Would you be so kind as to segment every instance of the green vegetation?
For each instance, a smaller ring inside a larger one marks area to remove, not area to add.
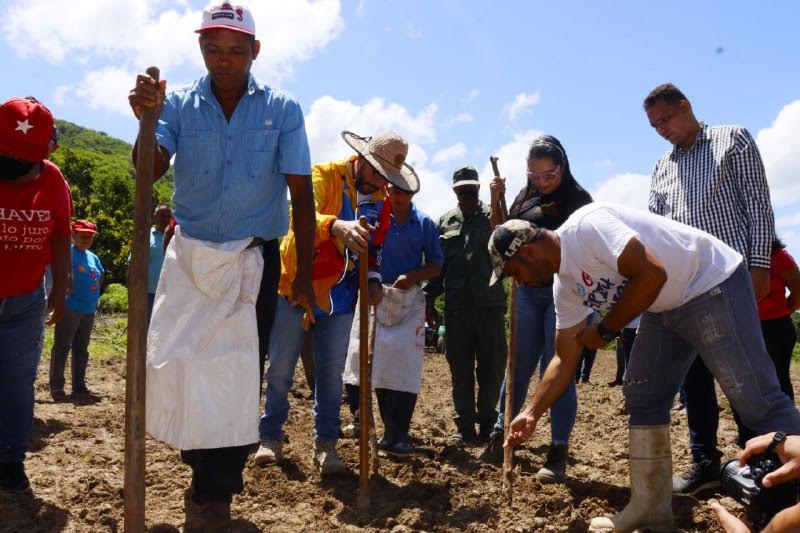
[[[130,159],[132,145],[99,132],[84,128],[69,122],[58,120],[60,150],[54,153],[51,159],[60,168],[71,188],[76,219],[88,219],[97,224],[99,234],[92,249],[100,258],[106,270],[106,283],[125,283],[133,224],[133,213],[135,172]],[[152,207],[170,200],[173,188],[171,172],[154,185]]]
[[[122,313],[126,313],[128,308],[128,295],[127,288],[121,284],[113,283],[106,287],[100,299],[98,310],[101,314]]]

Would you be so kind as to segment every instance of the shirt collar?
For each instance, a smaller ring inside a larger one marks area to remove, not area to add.
[[[211,75],[208,73],[200,79],[198,85],[197,89],[201,97],[207,100],[216,101],[216,99],[211,89]],[[257,80],[251,71],[248,76],[248,86],[246,94],[251,95],[258,91],[261,92],[265,92],[267,88],[266,85]]]
[[[410,206],[410,214],[409,218],[406,222],[414,221],[419,224],[421,224],[421,221],[415,206],[413,202],[412,202]]]
[[[703,143],[709,142],[711,139],[710,129],[706,123],[700,122],[700,130],[699,130],[694,143],[692,145],[688,151],[682,150],[679,146],[675,145],[673,148],[673,154],[676,155],[686,154],[692,151],[698,144]]]

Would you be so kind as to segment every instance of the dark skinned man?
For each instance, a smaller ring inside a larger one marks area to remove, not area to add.
[[[252,240],[247,248],[260,247],[264,265],[255,310],[258,326],[258,355],[264,360],[275,310],[280,265],[278,238],[285,234],[289,225],[286,188],[291,196],[298,269],[291,287],[291,304],[303,308],[312,322],[314,301],[310,271],[315,228],[309,152],[302,111],[293,96],[257,81],[249,71],[260,52],[260,42],[255,39],[255,25],[248,9],[225,3],[205,9],[198,43],[209,74],[187,87],[165,94],[166,82],[157,83],[147,75],[139,75],[128,99],[137,118],[142,107],[155,107],[161,114],[156,136],[158,147],[154,162],[156,180],[166,172],[171,156],[175,156],[174,216],[178,225],[176,234],[215,244]],[[184,447],[181,458],[194,469],[192,501],[199,506],[186,517],[196,517],[199,525],[215,527],[229,519],[232,494],[242,492],[242,473],[250,445],[258,440],[256,419],[243,421],[241,416],[229,422],[234,425],[247,424],[247,442],[223,443],[218,435],[211,435],[217,445]],[[215,391],[225,391],[227,375],[209,376]],[[158,321],[158,306],[152,319]],[[163,268],[168,269],[169,252]],[[261,379],[252,381],[256,389]],[[198,420],[182,421],[197,424]]]
[[[780,430],[789,433],[800,433],[800,413],[779,386],[777,376],[762,341],[752,285],[741,255],[710,234],[641,210],[611,204],[593,203],[578,210],[555,232],[516,219],[495,228],[489,244],[495,269],[494,282],[504,274],[513,276],[518,282],[536,286],[556,274],[554,290],[557,321],[556,352],[530,404],[512,423],[505,446],[517,445],[532,435],[539,419],[572,380],[582,347],[598,349],[608,344],[629,321],[643,313],[625,379],[624,396],[630,419],[630,462],[631,498],[627,507],[615,516],[595,518],[590,525],[591,531],[632,531],[638,529],[673,531],[669,414],[671,402],[697,352],[719,380],[727,396],[749,426],[762,432]],[[588,326],[587,317],[596,310],[608,310],[602,321]]]

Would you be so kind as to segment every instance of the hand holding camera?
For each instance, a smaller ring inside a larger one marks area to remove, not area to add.
[[[788,436],[780,432],[760,436],[750,440],[739,458],[728,461],[723,465],[721,473],[722,489],[729,495],[745,506],[747,518],[755,530],[759,531],[770,525],[772,531],[792,530],[800,524],[800,506],[797,505],[800,485],[794,480],[800,477],[800,436]],[[717,515],[722,526],[729,532],[750,531],[750,527],[723,508],[718,502],[713,501],[711,507]]]

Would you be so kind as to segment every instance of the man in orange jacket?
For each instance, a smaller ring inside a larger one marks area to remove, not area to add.
[[[342,376],[358,290],[357,273],[346,249],[357,255],[367,250],[371,227],[366,230],[359,225],[357,207],[363,201],[377,201],[386,198],[385,185],[390,182],[404,190],[418,192],[419,180],[413,169],[404,162],[408,152],[408,143],[394,132],[385,131],[371,138],[364,138],[346,131],[341,134],[345,142],[356,151],[357,155],[347,160],[315,165],[311,171],[316,209],[316,229],[312,279],[317,304],[313,317],[308,315],[302,307],[292,305],[289,299],[291,284],[297,269],[297,262],[292,228],[281,243],[281,260],[282,268],[275,322],[279,327],[273,329],[268,349],[269,359],[265,408],[259,427],[261,445],[255,457],[256,465],[273,464],[282,457],[283,425],[288,417],[289,407],[287,397],[306,331],[310,326],[314,339],[314,360],[316,372],[314,396],[315,436],[314,462],[322,474],[344,473],[345,465],[337,455],[335,446],[339,437]],[[371,303],[376,304],[383,295],[378,272],[370,272],[369,290]]]

